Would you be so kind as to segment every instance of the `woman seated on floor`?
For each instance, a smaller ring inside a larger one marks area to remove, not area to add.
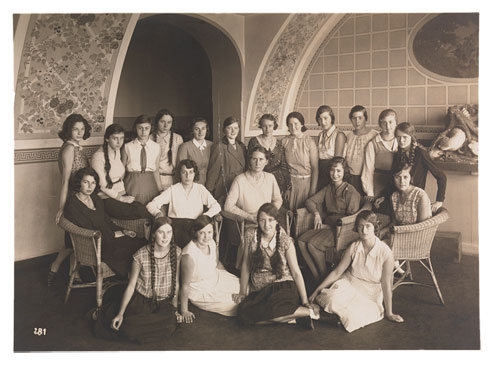
[[[64,212],[65,218],[81,228],[100,231],[102,236],[102,244],[101,251],[102,259],[114,272],[122,277],[126,278],[129,272],[132,255],[135,252],[146,243],[145,239],[136,237],[136,233],[122,228],[113,223],[105,211],[103,201],[96,195],[99,184],[99,178],[97,173],[91,168],[87,167],[77,171],[73,179],[73,187],[75,194],[69,196],[65,205]]]
[[[168,209],[167,216],[171,218],[173,227],[175,234],[175,241],[181,249],[192,239],[192,234],[191,230],[194,220],[199,216],[203,214],[212,217],[221,212],[221,207],[208,190],[202,184],[196,183],[199,179],[199,171],[196,162],[190,159],[180,160],[177,166],[181,182],[173,185],[164,191],[147,204],[146,209],[155,217],[164,216],[161,209],[163,205],[169,204]],[[204,213],[204,205],[208,210]]]
[[[233,300],[233,294],[239,293],[239,278],[228,272],[218,258],[216,243],[213,238],[213,232],[212,219],[206,215],[202,215],[194,221],[192,229],[194,237],[182,251],[181,270],[180,268],[181,281],[180,298],[181,312],[184,323],[189,323],[193,322],[195,315],[188,309],[188,299],[194,305],[203,310],[214,312],[227,316],[235,316],[237,311],[237,305]]]
[[[394,261],[391,249],[377,237],[379,224],[376,214],[368,210],[364,210],[357,215],[355,226],[360,238],[349,246],[345,251],[341,260],[335,269],[323,280],[310,297],[310,302],[316,301],[324,310],[320,312],[321,319],[330,322],[338,319],[331,314],[337,315],[345,329],[350,332],[382,319],[384,315],[388,319],[395,322],[403,322],[403,317],[392,312],[392,288]]]
[[[344,158],[340,157],[333,157],[328,165],[330,181],[328,185],[306,201],[305,206],[310,212],[314,214],[314,229],[310,230],[306,232],[298,238],[298,243],[302,254],[317,283],[327,274],[327,267],[325,257],[325,251],[335,244],[336,223],[339,218],[356,213],[360,208],[361,200],[361,196],[353,186],[342,179],[348,175],[347,168]],[[323,209],[328,214],[324,222],[322,222],[321,213]],[[322,223],[326,224],[325,228]]]
[[[257,217],[258,228],[249,228],[245,235],[245,244],[241,270],[241,282],[239,294],[235,295],[235,299],[238,304],[238,315],[241,322],[247,325],[270,323],[298,323],[308,328],[313,329],[312,319],[318,319],[318,306],[308,302],[304,281],[297,260],[293,239],[280,227],[278,217],[279,213],[277,208],[271,203],[266,203],[260,207]]]
[[[261,205],[268,202],[273,204],[278,210],[281,206],[283,201],[278,184],[274,175],[263,171],[264,168],[267,164],[267,150],[262,146],[256,146],[250,151],[248,171],[237,176],[232,184],[224,206],[225,211],[241,217],[250,225],[257,225],[257,212]],[[223,237],[231,242],[240,242],[237,228],[231,221],[226,219],[223,224],[223,228],[225,232]],[[236,262],[236,268],[239,269],[242,261],[243,246],[239,246]]]

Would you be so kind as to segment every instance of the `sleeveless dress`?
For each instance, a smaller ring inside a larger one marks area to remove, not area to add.
[[[420,188],[413,186],[405,202],[403,204],[400,200],[398,191],[393,192],[391,196],[391,200],[392,204],[393,214],[396,221],[399,225],[404,225],[413,224],[417,222],[418,214],[418,204],[421,198],[426,194],[424,190]]]
[[[189,255],[193,261],[195,266],[190,284],[189,297],[192,304],[203,310],[214,312],[227,316],[235,316],[237,311],[237,305],[232,298],[232,294],[239,294],[239,278],[225,270],[221,270],[217,268],[216,253],[216,244],[214,240],[209,241],[209,256],[203,253],[192,240],[182,251],[182,255]]]

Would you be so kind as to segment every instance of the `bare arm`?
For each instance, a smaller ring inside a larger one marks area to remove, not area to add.
[[[63,213],[63,211],[67,197],[69,185],[71,169],[73,164],[75,149],[73,145],[69,145],[63,149],[61,157],[62,167],[61,175],[62,175],[61,187],[59,205],[59,209],[56,215],[57,224],[60,218]]]
[[[180,298],[181,314],[185,323],[192,323],[195,317],[193,313],[188,311],[188,304],[190,284],[194,270],[194,263],[192,258],[187,254],[182,256],[180,268],[181,280]]]
[[[297,288],[303,305],[309,304],[304,281],[304,280],[299,267],[294,246],[294,242],[291,238],[289,247],[286,252],[286,259],[292,276]]]
[[[111,328],[118,330],[123,322],[123,317],[126,309],[134,293],[138,276],[141,269],[141,265],[134,260],[133,259],[132,263],[129,282],[125,291],[123,295],[121,304],[120,309],[117,315],[113,319],[111,323]]]
[[[389,320],[397,322],[402,322],[404,321],[401,316],[393,313],[392,308],[392,286],[393,276],[394,260],[391,254],[384,263],[383,268],[381,280],[381,284],[383,293],[384,306],[385,310],[385,315]]]
[[[250,258],[249,245],[247,241],[243,248],[244,250],[242,260],[240,280],[240,291],[238,295],[233,295],[233,299],[236,303],[240,303],[248,294],[248,287],[251,273],[250,268]]]
[[[338,156],[343,157],[345,144],[346,144],[347,138],[344,132],[339,132],[336,137],[335,146],[335,156]]]
[[[176,277],[175,294],[173,298],[172,299],[171,304],[176,308],[178,308],[178,300],[180,285],[180,268],[181,256],[179,256],[177,257],[176,268],[177,268],[176,273]]]
[[[335,269],[322,281],[309,298],[310,302],[313,302],[322,289],[328,287],[338,280],[341,276],[347,269],[350,265],[352,260],[350,251],[349,247],[345,251],[341,260]]]
[[[424,192],[418,203],[417,210],[418,210],[417,215],[417,222],[420,222],[430,218],[432,216],[431,203],[429,198],[426,192]]]

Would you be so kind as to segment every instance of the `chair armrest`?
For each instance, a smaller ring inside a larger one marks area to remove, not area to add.
[[[422,222],[417,223],[408,225],[396,226],[391,226],[391,233],[396,234],[408,232],[412,232],[421,231],[440,224],[446,221],[449,217],[449,213],[445,208],[441,208],[436,215]]]
[[[221,211],[220,215],[222,215],[222,217],[235,221],[239,223],[242,223],[246,220],[241,216],[237,215],[237,214],[226,211],[222,210],[224,211]]]
[[[221,214],[222,213],[219,213],[217,214],[212,217],[214,222],[220,223],[221,221],[222,223],[223,217]]]
[[[336,222],[337,226],[341,226],[345,225],[354,224],[357,216],[359,213],[365,210],[371,210],[371,203],[365,201],[363,205],[358,211],[351,215],[339,218]]]
[[[93,238],[97,239],[101,236],[101,232],[96,230],[93,230],[82,228],[74,224],[67,219],[62,216],[59,221],[57,225],[67,232],[74,234],[87,238]]]

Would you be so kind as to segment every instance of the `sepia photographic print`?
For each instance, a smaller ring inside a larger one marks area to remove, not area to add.
[[[479,140],[479,69],[480,11],[418,11],[413,8],[333,11],[326,3],[318,13],[312,6],[306,11],[234,11],[166,12],[161,5],[158,11],[21,12],[11,12],[13,27],[14,105],[13,114],[14,184],[13,353],[150,351],[341,350],[484,350],[480,328],[478,170]]]

